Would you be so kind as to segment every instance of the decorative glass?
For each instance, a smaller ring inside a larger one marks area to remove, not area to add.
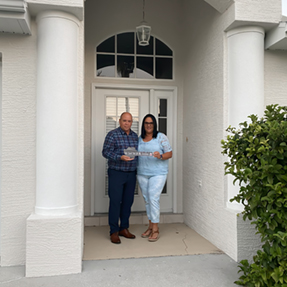
[[[97,47],[97,52],[111,53],[115,53],[115,36],[113,36],[104,41],[99,45]]]
[[[134,54],[134,33],[132,32],[127,32],[129,33],[125,33],[119,34],[117,36],[117,53],[130,54]]]
[[[162,117],[166,117],[167,115],[167,99],[159,99],[159,115],[157,116]]]
[[[115,56],[113,55],[104,55],[98,54],[97,57],[97,76],[100,77],[115,77]]]
[[[173,55],[172,51],[168,46],[158,39],[156,39],[156,55],[167,56],[171,56]]]
[[[137,41],[137,54],[146,55],[153,55],[154,53],[154,37],[151,36],[149,41],[149,45],[144,46],[140,46],[139,43],[138,38]]]
[[[144,78],[148,79],[153,78],[153,57],[137,57],[137,64],[136,77],[139,78]]]
[[[119,77],[124,77],[126,78],[133,77],[134,67],[134,57],[132,56],[117,56],[117,73]]]
[[[140,34],[139,39],[136,36],[134,32],[128,32],[124,33],[118,34],[107,39],[97,46],[96,51],[96,77],[116,77],[127,78],[150,79],[173,79],[173,52],[168,46],[161,41],[151,36],[150,37],[147,45],[142,46],[141,40],[147,41],[145,34]],[[140,26],[139,32],[145,31],[143,27]]]
[[[172,79],[172,58],[156,58],[156,79]]]

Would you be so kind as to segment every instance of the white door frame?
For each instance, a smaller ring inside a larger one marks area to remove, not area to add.
[[[172,205],[173,213],[177,213],[177,135],[176,131],[177,123],[177,87],[173,86],[163,86],[151,85],[147,86],[143,85],[116,84],[98,83],[92,83],[92,94],[95,92],[96,88],[122,89],[145,90],[149,90],[151,95],[150,104],[150,112],[154,114],[158,114],[151,108],[155,105],[151,104],[156,101],[154,94],[154,90],[171,91],[173,96],[171,108],[172,122],[173,120],[172,131],[173,136],[172,138],[171,145],[173,149],[173,154],[172,161],[173,159],[172,172]],[[93,178],[94,174],[94,166],[91,160],[91,216],[93,216],[95,212],[95,208],[94,204],[95,200],[94,189],[94,182]]]

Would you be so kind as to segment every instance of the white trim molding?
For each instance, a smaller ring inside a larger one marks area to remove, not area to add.
[[[0,11],[3,12],[15,12],[24,13],[26,12],[27,4],[24,0],[0,0]]]
[[[26,0],[28,5],[29,12],[32,17],[37,17],[37,15],[43,12],[48,11],[55,11],[64,12],[75,16],[78,20],[83,21],[84,17],[84,3],[82,0],[66,1],[50,0],[46,1],[40,0]]]
[[[177,95],[178,91],[176,86],[170,86],[152,85],[150,86],[142,85],[120,84],[92,83],[92,92],[97,88],[121,89],[148,90],[150,93],[150,106],[153,99],[154,101],[155,99],[154,91],[170,91],[172,96],[170,109],[171,119],[175,123],[177,120]],[[174,153],[173,154],[172,177],[171,182],[172,180],[172,213],[178,213],[177,203],[178,203],[177,178],[178,167],[177,164],[177,139],[176,134],[177,136],[176,129],[177,125],[176,123],[173,125],[172,132],[173,136],[172,145]],[[91,216],[94,216],[95,210],[94,203],[95,199],[94,194],[94,184],[92,181],[91,186]],[[91,168],[91,175],[93,179],[94,173],[93,160],[92,159]],[[156,112],[151,108],[151,114]]]
[[[278,26],[274,28],[270,31],[267,33],[265,43],[265,49],[276,50],[287,50],[287,22],[285,21],[281,21]]]
[[[25,0],[0,0],[0,33],[7,33],[22,34],[31,35],[30,20],[30,16],[29,12],[27,8],[28,6]]]
[[[224,13],[234,2],[234,0],[204,0],[206,2],[219,12],[222,13]]]

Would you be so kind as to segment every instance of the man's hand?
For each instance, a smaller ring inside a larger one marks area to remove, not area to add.
[[[135,159],[133,158],[128,157],[130,156],[123,155],[121,156],[121,160],[126,161],[131,161]]]

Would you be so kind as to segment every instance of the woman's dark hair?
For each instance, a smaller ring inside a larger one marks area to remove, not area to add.
[[[143,119],[142,123],[141,132],[141,137],[144,139],[146,135],[145,126],[144,128],[145,124],[144,125],[146,118],[150,117],[152,119],[153,123],[153,138],[156,138],[158,133],[157,126],[156,118],[151,114],[147,114]]]

